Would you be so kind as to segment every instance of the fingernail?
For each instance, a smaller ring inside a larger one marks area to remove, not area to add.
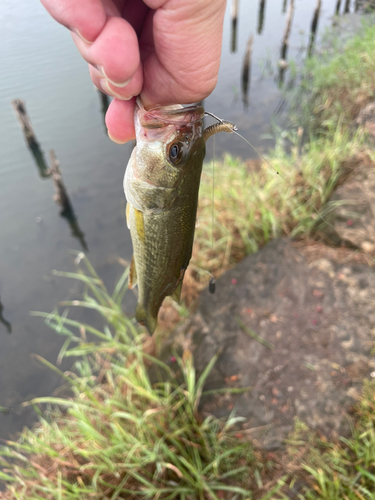
[[[116,93],[109,85],[109,83],[106,78],[102,78],[99,80],[99,84],[104,93],[108,94],[121,100],[129,100],[133,97],[132,96],[128,97],[125,97],[121,95]]]
[[[97,66],[98,71],[100,71],[107,80],[114,86],[119,88],[123,88],[127,86],[130,83],[131,79],[131,78],[122,83],[118,83],[113,81],[107,76],[103,67],[104,66]]]
[[[74,28],[69,28],[70,30],[71,31],[77,35],[86,43],[91,45],[94,42],[88,41],[90,40],[85,39],[79,31],[78,29]]]
[[[108,130],[108,136],[111,140],[112,141],[117,144],[123,145],[124,144],[129,141],[121,141],[117,139],[116,139],[112,136],[111,135]]]

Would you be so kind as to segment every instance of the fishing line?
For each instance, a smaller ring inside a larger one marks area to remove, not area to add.
[[[280,173],[265,157],[259,150],[255,147],[244,137],[237,131],[237,127],[234,125],[230,126],[227,122],[221,119],[212,113],[205,111],[205,115],[206,114],[212,117],[217,120],[223,125],[228,128],[228,132],[234,133],[246,142],[259,156],[262,159],[287,183],[290,188],[293,188],[292,184],[283,176]],[[321,214],[316,208],[312,206],[313,209],[322,221],[334,230],[334,227],[327,221],[324,218]],[[312,204],[312,200],[309,201],[308,198],[305,197],[303,198],[306,203],[306,208]]]
[[[213,148],[212,171],[212,217],[211,234],[211,238],[212,254],[214,254],[214,208],[215,210],[214,203],[214,197],[215,179],[214,175],[215,159],[215,136],[214,134],[213,141]],[[214,277],[211,273],[211,276],[209,282],[209,291],[211,294],[215,293],[216,287],[216,282]]]

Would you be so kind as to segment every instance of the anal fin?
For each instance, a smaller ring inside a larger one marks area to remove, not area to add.
[[[180,302],[181,294],[182,287],[185,270],[186,269],[184,269],[181,276],[180,277],[177,285],[171,295],[172,299],[174,300],[178,303]]]
[[[129,287],[130,289],[134,288],[137,283],[137,276],[135,263],[134,259],[134,255],[133,254],[130,266],[129,275]]]

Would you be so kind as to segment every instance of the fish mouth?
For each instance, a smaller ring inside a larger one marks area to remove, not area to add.
[[[190,124],[193,125],[202,121],[204,114],[204,110],[202,106],[196,104],[184,106],[180,105],[162,106],[158,105],[148,110],[145,109],[139,97],[136,102],[137,107],[136,112],[141,126],[146,129],[158,129],[167,127],[170,125],[177,127]]]

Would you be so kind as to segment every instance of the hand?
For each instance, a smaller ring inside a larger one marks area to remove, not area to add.
[[[226,0],[40,0],[48,11],[57,21],[71,30],[74,42],[83,57],[89,64],[92,81],[101,90],[114,97],[107,112],[106,119],[109,136],[116,142],[123,143],[135,138],[133,115],[136,95],[140,95],[146,109],[156,105],[180,104],[197,102],[208,96],[216,85],[220,61],[223,20]]]

